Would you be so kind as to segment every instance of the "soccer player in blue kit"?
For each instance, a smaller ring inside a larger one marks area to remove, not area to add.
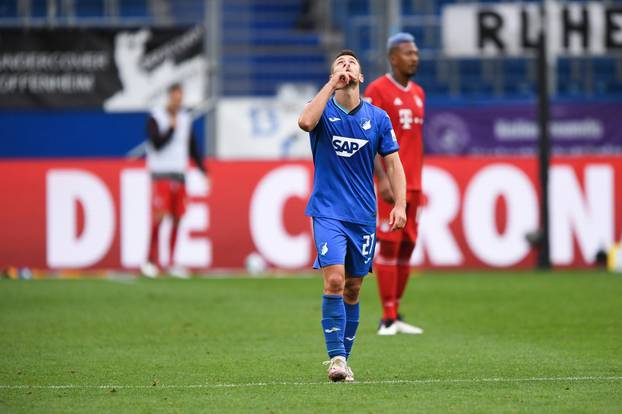
[[[330,79],[305,107],[298,120],[299,127],[309,133],[314,165],[314,186],[305,214],[311,216],[317,256],[314,268],[322,268],[324,283],[322,309],[322,326],[329,358],[328,378],[332,381],[354,381],[353,373],[347,362],[355,337],[359,321],[359,292],[364,278],[371,270],[375,246],[376,212],[376,198],[374,188],[374,158],[377,153],[384,157],[386,170],[396,202],[389,216],[391,230],[402,229],[406,223],[406,182],[404,172],[398,153],[399,147],[388,115],[381,109],[361,100],[359,87],[364,79],[357,56],[350,50],[342,50],[332,63]]]

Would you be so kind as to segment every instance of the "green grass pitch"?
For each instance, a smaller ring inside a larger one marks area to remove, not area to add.
[[[35,412],[82,413],[115,412],[145,413],[162,412],[351,412],[356,413],[401,412],[491,412],[622,412],[622,276],[593,272],[561,272],[546,274],[512,272],[504,273],[428,274],[410,279],[403,314],[426,331],[419,336],[378,337],[375,332],[380,313],[374,277],[369,277],[362,289],[361,325],[350,361],[358,383],[329,384],[322,361],[326,358],[320,323],[321,283],[320,277],[197,279],[189,280],[70,280],[0,281],[0,412],[31,413]]]

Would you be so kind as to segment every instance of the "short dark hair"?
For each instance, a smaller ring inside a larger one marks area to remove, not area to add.
[[[350,56],[354,57],[357,61],[359,61],[358,57],[354,51],[350,49],[343,49],[334,57],[333,62],[338,58],[342,56]]]
[[[176,82],[172,84],[168,87],[168,92],[170,93],[176,90],[182,90],[182,86],[181,83],[177,82]]]
[[[354,51],[350,49],[343,49],[335,55],[331,64],[331,71],[335,61],[340,57],[345,56],[351,56],[355,58],[359,64],[360,69],[361,67],[361,72],[363,72],[361,63],[358,57]]]

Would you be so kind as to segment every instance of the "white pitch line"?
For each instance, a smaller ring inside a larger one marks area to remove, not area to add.
[[[245,383],[237,384],[233,383],[209,384],[169,384],[147,385],[125,385],[113,384],[99,385],[77,384],[51,385],[22,385],[0,384],[0,389],[192,389],[196,388],[201,389],[234,388],[279,386],[294,386],[327,385],[332,384],[329,382],[259,382],[255,383]],[[513,378],[435,379],[397,380],[363,381],[359,381],[349,384],[356,385],[378,385],[387,384],[391,385],[426,384],[478,383],[505,383],[528,382],[601,382],[622,381],[622,376],[575,376],[573,377],[547,377]]]
[[[137,284],[137,283],[136,279],[122,278],[106,278],[105,281],[113,283],[128,285],[133,285]]]

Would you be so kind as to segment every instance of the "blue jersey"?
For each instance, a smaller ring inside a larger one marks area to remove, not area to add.
[[[374,171],[374,159],[377,153],[384,156],[400,150],[388,115],[381,109],[363,101],[349,113],[336,102],[333,97],[329,100],[315,129],[309,132],[314,164],[314,188],[304,214],[309,216],[330,218],[360,224],[376,224],[376,200],[373,177]]]

